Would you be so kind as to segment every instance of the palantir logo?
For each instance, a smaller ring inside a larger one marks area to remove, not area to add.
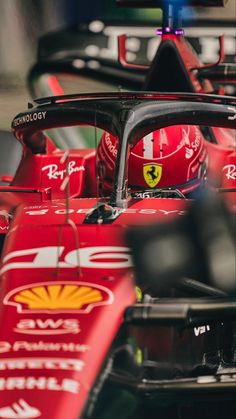
[[[12,405],[11,406],[7,406],[0,408],[0,417],[3,419],[32,419],[37,418],[41,416],[41,412],[36,408],[31,406],[23,399],[19,399],[18,402],[12,403]]]

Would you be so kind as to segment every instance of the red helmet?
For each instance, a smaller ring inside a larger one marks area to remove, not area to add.
[[[143,191],[153,189],[177,189],[184,194],[192,192],[205,182],[207,155],[203,136],[198,126],[182,125],[168,127],[152,132],[141,139],[136,144],[132,149],[129,157],[128,170],[128,180],[129,188],[133,191]],[[116,163],[118,139],[105,131],[98,146],[97,154],[100,182],[102,186],[103,193],[108,193],[111,189],[114,177],[114,172]]]

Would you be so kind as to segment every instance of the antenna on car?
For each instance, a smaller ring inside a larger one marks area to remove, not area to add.
[[[76,225],[72,219],[70,217],[70,184],[69,161],[69,152],[67,149],[64,154],[62,156],[60,160],[61,165],[62,164],[66,163],[66,175],[60,187],[60,190],[65,192],[66,207],[65,220],[60,226],[58,236],[58,247],[57,264],[57,268],[56,277],[57,275],[58,277],[60,268],[59,268],[60,246],[62,242],[63,232],[63,228],[68,225],[70,225],[73,231],[74,235],[77,263],[78,271],[78,275],[81,275],[80,263],[79,252],[79,240],[78,231]]]
[[[99,179],[98,175],[99,175],[98,171],[97,160],[97,125],[97,110],[96,105],[95,103],[94,121],[94,142],[96,153],[95,159],[94,161],[95,167],[96,185],[96,192],[97,202],[99,198]]]
[[[97,201],[96,208],[97,206],[98,223],[101,216],[99,201],[100,195],[99,187],[100,183],[99,174],[99,170],[97,162],[97,153],[96,151],[95,164],[95,173],[97,182],[96,189]],[[97,150],[98,143],[97,134],[97,108],[95,103],[94,121],[94,136],[95,146],[95,150]]]

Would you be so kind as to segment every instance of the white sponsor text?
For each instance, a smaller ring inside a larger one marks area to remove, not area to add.
[[[43,167],[42,170],[42,171],[46,171],[46,174],[50,180],[53,179],[58,179],[63,180],[65,177],[67,173],[67,169],[61,169],[60,171],[57,164],[50,164],[48,165]],[[76,166],[76,162],[74,161],[70,161],[68,165],[68,172],[69,176],[76,172],[83,171],[85,170],[84,166]]]
[[[30,369],[53,369],[57,370],[76,371],[81,371],[84,366],[84,362],[80,360],[76,359],[64,358],[28,358],[24,358],[0,359],[0,371],[8,370],[23,369],[21,370]]]
[[[132,262],[129,248],[120,246],[103,246],[87,247],[79,249],[74,249],[65,255],[64,261],[58,261],[58,259],[64,251],[64,246],[48,246],[37,248],[20,250],[12,252],[6,255],[3,261],[4,266],[2,268],[0,274],[13,269],[26,269],[49,268],[72,268],[77,266],[79,259],[80,263],[80,266],[84,268],[105,269],[105,268],[112,269],[124,269],[132,266]],[[21,257],[29,255],[34,256],[32,261],[28,262],[23,262]],[[14,262],[10,261],[14,258]]]
[[[225,175],[228,180],[236,180],[236,165],[234,164],[229,164],[225,166],[224,166],[222,170],[225,171]]]
[[[39,318],[33,319],[28,318],[26,319],[20,319],[15,328],[14,329],[15,332],[24,334],[35,335],[52,335],[73,334],[78,334],[80,331],[79,321],[76,319],[53,319],[49,318],[44,320]]]
[[[43,112],[38,112],[30,113],[14,119],[13,124],[13,126],[17,126],[22,124],[25,123],[34,122],[38,120],[41,120],[46,118],[46,115],[47,111],[41,111]]]
[[[71,342],[48,342],[40,340],[36,342],[22,341],[16,341],[12,343],[5,341],[0,341],[0,353],[4,353],[12,351],[15,352],[23,351],[30,352],[38,352],[42,351],[47,352],[74,352],[76,353],[81,352],[83,353],[90,349],[88,345]]]
[[[38,377],[31,376],[27,377],[20,376],[18,377],[12,377],[0,378],[0,391],[21,390],[40,390],[59,391],[63,391],[72,393],[77,394],[79,391],[80,383],[76,380],[64,378],[60,380],[54,377],[46,377],[42,376]]]

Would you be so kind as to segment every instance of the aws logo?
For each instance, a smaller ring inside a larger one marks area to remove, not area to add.
[[[100,285],[84,282],[71,283],[65,282],[46,282],[42,283],[37,283],[17,288],[9,292],[5,297],[3,301],[4,305],[10,305],[16,307],[18,313],[30,313],[34,312],[59,313],[66,312],[89,313],[94,307],[111,304],[114,299],[112,292],[108,289]]]

